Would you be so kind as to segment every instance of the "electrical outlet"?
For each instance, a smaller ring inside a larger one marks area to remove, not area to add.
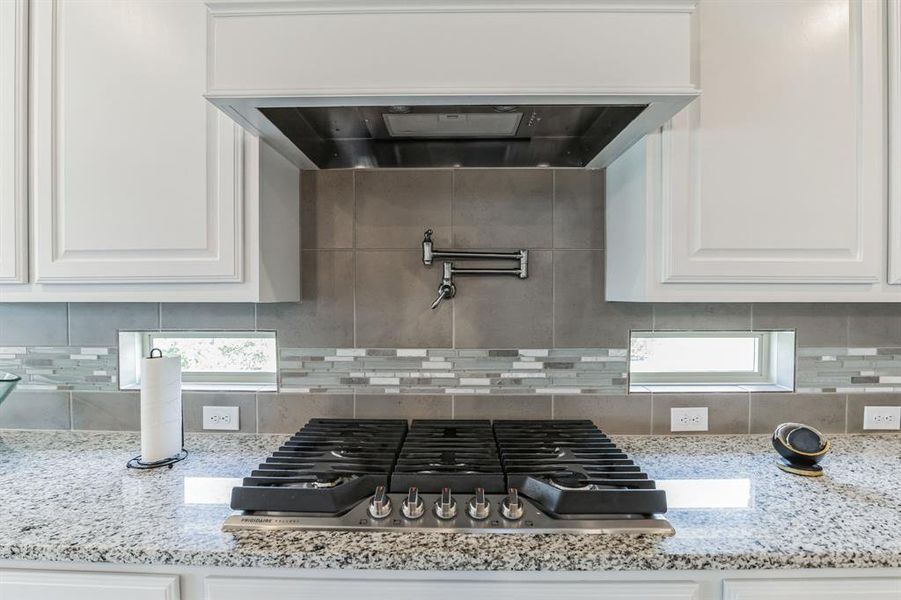
[[[235,406],[203,406],[203,430],[239,430],[239,407]]]
[[[687,407],[685,408],[671,408],[671,432],[700,431],[708,431],[708,407]]]
[[[868,430],[897,430],[901,429],[901,406],[865,406],[864,411],[864,416],[863,429]]]

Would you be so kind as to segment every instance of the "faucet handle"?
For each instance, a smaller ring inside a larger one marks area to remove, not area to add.
[[[436,309],[443,300],[448,299],[453,297],[455,293],[455,286],[452,284],[448,284],[442,283],[438,289],[438,295],[435,301],[431,305],[431,309]]]

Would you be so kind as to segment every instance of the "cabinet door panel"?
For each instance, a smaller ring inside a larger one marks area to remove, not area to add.
[[[564,600],[595,600],[601,598],[608,600],[699,600],[699,586],[691,582],[614,583],[610,582],[538,582],[534,581],[510,582],[466,581],[463,574],[443,580],[408,580],[404,581],[344,579],[264,579],[211,577],[206,580],[206,600],[242,600],[252,597],[256,600],[300,600],[330,597],[365,597],[370,600],[419,600],[426,597],[432,600],[457,600],[461,598],[515,598],[525,600],[543,600],[549,598]]]
[[[660,276],[663,283],[874,283],[882,280],[884,269],[884,173],[885,3],[856,0],[737,0],[730,2],[705,1],[699,2],[699,74],[702,96],[677,117],[663,135],[662,211],[663,259]]]
[[[749,580],[725,581],[723,585],[724,593],[724,600],[896,600],[901,597],[901,579],[822,579],[800,580]]]
[[[157,575],[65,572],[19,570],[0,570],[0,596],[5,600],[121,600],[125,597],[129,600],[179,600],[179,590],[178,577],[173,575]]]
[[[242,280],[242,131],[204,99],[206,8],[202,1],[99,0],[84,2],[47,1],[35,3],[32,12],[33,66],[33,172],[35,281],[42,283],[233,282]]]
[[[27,281],[27,237],[26,233],[27,215],[26,161],[27,145],[27,28],[28,6],[26,0],[9,0],[0,3],[0,283],[18,283]]]

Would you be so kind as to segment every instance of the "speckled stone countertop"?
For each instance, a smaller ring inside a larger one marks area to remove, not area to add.
[[[126,471],[125,463],[140,446],[136,433],[49,433],[0,431],[0,559],[210,566],[443,570],[573,570],[748,569],[901,567],[901,435],[834,436],[834,450],[824,463],[828,475],[817,480],[798,477],[776,470],[774,453],[766,436],[653,437],[613,437],[654,479],[665,482],[672,507],[667,517],[678,532],[670,538],[562,535],[488,535],[344,532],[257,532],[223,533],[219,527],[230,512],[227,501],[232,479],[244,476],[287,436],[189,434],[186,444],[192,455],[172,470]]]

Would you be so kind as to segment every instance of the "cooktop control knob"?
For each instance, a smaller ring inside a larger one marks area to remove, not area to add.
[[[484,488],[478,487],[475,491],[475,496],[471,498],[467,506],[467,512],[471,518],[478,520],[483,520],[489,517],[490,511],[490,503],[486,500]]]
[[[503,517],[508,520],[517,520],[523,517],[524,511],[524,507],[522,502],[519,498],[518,492],[516,488],[510,488],[506,497],[501,503],[500,511]]]
[[[392,510],[390,498],[386,495],[385,486],[379,486],[377,487],[375,492],[370,501],[368,509],[370,516],[376,519],[383,519],[389,516]]]
[[[435,513],[438,518],[444,520],[449,520],[454,518],[457,513],[457,507],[456,502],[452,496],[450,488],[446,487],[442,489],[441,497],[435,502]]]
[[[401,508],[401,512],[406,519],[419,519],[423,515],[425,510],[423,501],[419,496],[417,487],[410,487],[407,496],[402,503]]]

